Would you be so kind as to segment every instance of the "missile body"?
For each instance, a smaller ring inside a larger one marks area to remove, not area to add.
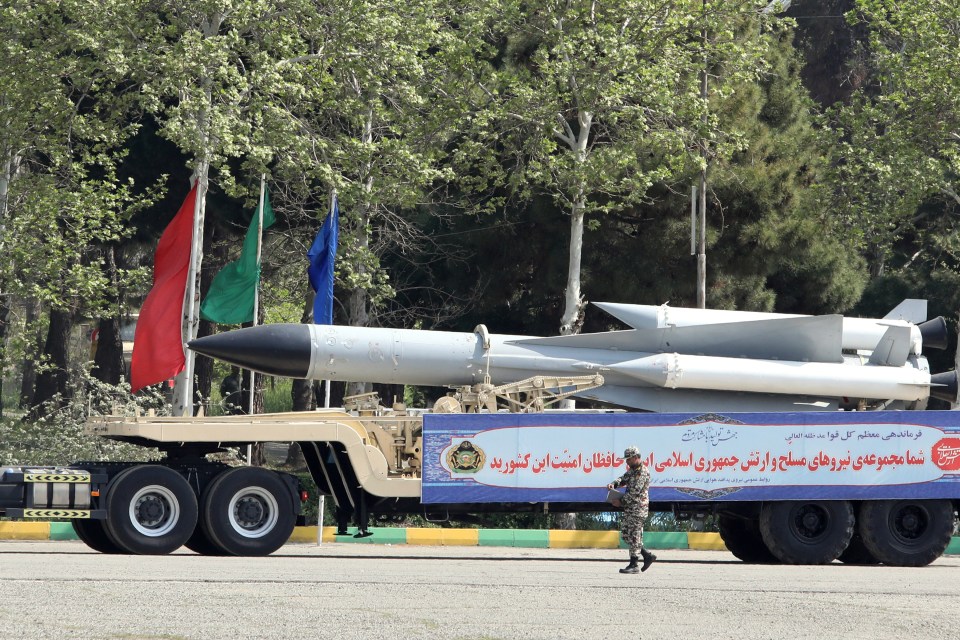
[[[481,383],[487,374],[495,385],[539,375],[579,375],[602,373],[604,386],[584,393],[583,397],[644,410],[799,410],[805,408],[836,408],[839,398],[858,398],[915,402],[937,394],[943,381],[933,381],[923,357],[911,356],[905,366],[878,366],[861,357],[826,352],[803,338],[828,326],[838,327],[839,316],[814,318],[782,319],[725,324],[721,326],[635,330],[543,338],[490,334],[480,327],[473,333],[320,325],[286,324],[263,325],[196,339],[189,344],[194,351],[270,375],[320,380],[357,381],[432,386],[455,386]],[[956,396],[955,376],[951,375],[944,393]],[[808,362],[781,356],[814,355]],[[784,345],[786,333],[796,344]]]
[[[674,326],[679,327],[790,318],[810,318],[805,315],[691,308],[598,302],[592,303],[635,329],[650,329]],[[857,318],[843,317],[841,347],[846,351],[874,351],[892,328],[900,328],[909,346],[909,353],[920,356],[924,345],[930,348],[946,348],[946,325],[942,317],[916,324],[893,316],[896,310],[883,319]],[[925,317],[927,301],[904,301],[903,306],[908,302],[923,303],[922,312],[916,309],[911,317]]]

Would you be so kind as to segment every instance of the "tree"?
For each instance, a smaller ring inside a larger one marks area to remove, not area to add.
[[[869,30],[869,44],[864,58],[870,62],[871,78],[847,105],[840,105],[831,113],[838,144],[835,184],[844,215],[852,228],[858,231],[874,277],[882,275],[895,244],[912,234],[915,226],[932,212],[928,210],[918,214],[919,205],[934,193],[960,204],[960,66],[955,51],[960,33],[960,7],[935,0],[923,0],[905,5],[887,0],[861,0],[847,17],[851,22]]]
[[[123,221],[137,205],[128,185],[116,181],[115,167],[122,154],[120,146],[132,129],[123,122],[125,95],[111,80],[114,68],[85,54],[86,39],[77,25],[66,16],[62,7],[37,2],[0,10],[0,25],[7,68],[0,86],[0,289],[6,294],[4,308],[12,295],[36,300],[50,309],[49,331],[44,350],[46,354],[32,402],[38,408],[59,395],[62,401],[70,394],[66,366],[66,338],[77,313],[95,311],[104,304],[106,290],[99,247],[124,236]]]
[[[551,196],[570,215],[570,234],[564,309],[559,329],[562,334],[579,332],[585,303],[580,281],[584,230],[603,214],[626,209],[649,200],[652,186],[669,179],[684,167],[702,161],[696,150],[697,140],[709,140],[714,154],[719,155],[739,147],[737,132],[723,131],[700,94],[700,73],[706,68],[729,85],[755,77],[763,67],[764,41],[759,38],[759,3],[737,1],[654,3],[638,0],[599,4],[545,1],[498,5],[496,17],[504,45],[491,62],[489,79],[483,82],[494,115],[484,118],[485,133],[510,155],[511,187],[532,194],[538,189]],[[724,85],[716,86],[716,95],[724,95]]]
[[[310,53],[304,52],[296,66],[301,80],[277,87],[282,93],[270,100],[293,105],[289,98],[296,94],[299,103],[286,110],[272,109],[267,114],[287,142],[279,147],[273,173],[286,184],[292,199],[310,219],[300,221],[301,228],[311,240],[327,213],[329,193],[336,191],[340,205],[340,244],[337,257],[338,300],[343,304],[338,316],[346,324],[361,326],[378,324],[389,311],[398,316],[397,290],[382,262],[398,255],[420,255],[423,246],[433,244],[408,213],[429,199],[431,187],[451,177],[439,164],[447,132],[438,121],[446,115],[430,102],[433,85],[442,74],[438,58],[432,53],[452,37],[443,19],[450,17],[448,6],[438,1],[403,5],[377,0],[353,0],[318,21]],[[394,320],[409,323],[419,314],[415,312]],[[356,383],[347,393],[361,393],[367,386]]]

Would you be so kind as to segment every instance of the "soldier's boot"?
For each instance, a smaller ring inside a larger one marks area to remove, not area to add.
[[[640,571],[644,573],[657,558],[656,556],[645,549],[641,549],[641,554],[643,558],[643,563]]]
[[[638,557],[631,555],[630,558],[630,562],[628,566],[619,570],[620,573],[627,574],[635,574],[640,572],[640,569],[638,565]]]

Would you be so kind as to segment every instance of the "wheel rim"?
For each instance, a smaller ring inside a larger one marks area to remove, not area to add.
[[[820,541],[829,531],[830,519],[829,513],[819,505],[811,504],[804,504],[795,508],[793,513],[791,530],[796,538],[805,543],[814,544]]]
[[[279,509],[276,499],[270,492],[258,487],[248,487],[236,493],[230,501],[229,521],[232,528],[240,535],[247,538],[259,538],[269,533],[276,526],[279,516]]]
[[[891,511],[890,530],[897,541],[906,544],[914,543],[924,535],[928,529],[930,521],[930,515],[922,506],[915,504],[908,504]]]
[[[180,517],[180,505],[174,493],[165,487],[158,485],[150,485],[140,489],[130,500],[129,516],[132,526],[141,534],[148,537],[160,537],[166,535],[176,527]]]

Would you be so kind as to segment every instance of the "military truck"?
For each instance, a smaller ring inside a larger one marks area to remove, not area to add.
[[[104,416],[91,418],[86,430],[96,436],[159,448],[166,456],[156,463],[79,462],[65,467],[0,467],[0,514],[18,518],[70,518],[80,540],[103,553],[167,554],[183,546],[203,554],[250,556],[270,554],[288,541],[307,497],[295,476],[258,467],[227,465],[209,460],[211,454],[263,441],[299,443],[311,475],[322,494],[330,497],[341,520],[351,519],[365,536],[371,520],[418,513],[436,521],[499,512],[608,512],[605,484],[622,472],[624,447],[639,445],[652,474],[651,510],[672,512],[679,518],[714,514],[728,549],[742,561],[817,564],[834,561],[911,566],[927,565],[944,553],[953,533],[960,490],[960,414],[949,411],[847,411],[780,413],[631,413],[610,410],[549,410],[551,404],[603,380],[588,375],[580,379],[533,379],[498,388],[464,387],[436,404],[431,412],[413,412],[400,405],[385,410],[374,396],[354,397],[345,408],[275,414],[212,417]]]

